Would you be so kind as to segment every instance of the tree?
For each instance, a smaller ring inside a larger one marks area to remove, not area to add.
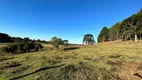
[[[0,33],[0,42],[11,42],[11,38],[8,34],[2,33]]]
[[[107,27],[104,27],[101,31],[98,37],[98,42],[104,42],[108,41],[109,35],[108,36],[109,32],[109,31]]]
[[[53,37],[50,42],[51,42],[52,45],[56,48],[57,48],[57,52],[60,44],[61,46],[63,43],[62,39],[61,38]]]
[[[63,40],[64,45],[67,45],[69,41],[67,40]]]
[[[83,43],[84,44],[88,44],[86,45],[90,44],[94,44],[95,42],[94,38],[92,34],[86,34],[85,36],[84,34]]]

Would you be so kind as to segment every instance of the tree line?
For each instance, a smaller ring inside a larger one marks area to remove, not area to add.
[[[42,49],[44,47],[40,44],[38,43],[48,43],[48,42],[43,40],[37,39],[39,40],[33,40],[27,37],[23,38],[19,37],[12,37],[7,34],[3,33],[0,33],[0,43],[10,43],[10,44],[4,47],[0,48],[0,52],[1,51],[5,53],[17,54],[29,52],[38,51]]]
[[[133,41],[137,42],[137,40],[142,40],[142,8],[138,13],[134,14],[121,22],[119,22],[115,24],[110,28],[104,27],[101,31],[98,37],[98,41],[99,43],[102,42],[112,41],[117,40],[121,40],[119,39],[124,40],[135,40]]]
[[[41,44],[33,42],[34,41],[30,41],[26,42],[15,42],[6,46],[1,48],[1,51],[5,53],[17,54],[29,52],[38,51],[42,49],[43,47]]]
[[[38,51],[38,50],[43,48],[44,47],[40,44],[37,43],[44,43],[53,45],[53,47],[57,48],[57,51],[60,45],[65,45],[65,46],[69,45],[69,41],[67,40],[62,40],[62,39],[57,37],[53,37],[50,41],[40,40],[41,39],[35,40],[33,40],[27,37],[23,38],[19,37],[12,37],[7,34],[3,33],[0,33],[0,43],[13,43],[5,47],[1,48],[2,51],[8,53],[23,53],[33,51]]]

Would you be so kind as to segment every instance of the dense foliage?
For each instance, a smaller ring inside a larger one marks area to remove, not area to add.
[[[5,47],[2,47],[1,50],[2,52],[16,54],[23,53],[35,51],[38,51],[44,47],[40,44],[36,43],[35,43],[31,41],[27,42],[17,42],[10,44]]]
[[[141,40],[142,38],[142,8],[138,13],[131,16],[121,22],[119,22],[114,25],[110,28],[109,29],[109,33],[108,31],[108,30],[107,30],[103,28],[98,37],[98,42],[112,41],[120,39],[123,40],[135,40],[136,43],[138,41],[136,40]],[[108,37],[106,41],[106,34],[107,36],[108,34],[107,38]],[[105,40],[104,38],[105,36]]]

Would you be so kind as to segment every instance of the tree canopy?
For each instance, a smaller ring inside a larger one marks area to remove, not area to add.
[[[84,44],[94,44],[95,42],[94,38],[92,34],[86,34],[85,36],[84,34],[83,43]]]

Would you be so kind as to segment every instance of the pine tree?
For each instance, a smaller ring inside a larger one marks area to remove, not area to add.
[[[109,39],[108,33],[109,35],[109,31],[107,27],[104,27],[101,31],[98,37],[98,42],[105,42],[109,40],[108,37]]]

